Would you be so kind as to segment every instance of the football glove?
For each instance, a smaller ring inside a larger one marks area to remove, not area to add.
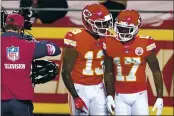
[[[79,97],[77,98],[75,98],[74,101],[76,109],[77,109],[82,112],[86,114],[89,112],[87,111],[88,109],[84,101]]]
[[[156,115],[161,115],[162,114],[163,104],[163,99],[161,98],[157,98],[157,99],[152,110],[152,112],[153,110],[154,112],[157,107],[157,111]]]
[[[110,95],[108,95],[106,100],[107,104],[106,103],[108,111],[113,115],[114,115],[113,107],[114,109],[115,107],[115,103],[112,96]]]
[[[53,62],[44,60],[33,60],[32,63],[32,71],[30,76],[33,84],[36,85],[34,84],[39,84],[43,83],[42,84],[50,81],[54,79],[55,79],[55,78],[58,73],[58,66],[55,66],[57,65]]]

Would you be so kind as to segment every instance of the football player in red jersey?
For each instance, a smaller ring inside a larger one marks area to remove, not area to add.
[[[109,12],[103,5],[99,4],[90,4],[85,7],[82,12],[82,18],[83,24],[85,28],[83,29],[76,29],[69,31],[66,35],[64,39],[64,45],[65,45],[63,58],[63,62],[62,77],[66,87],[71,95],[69,102],[70,102],[71,115],[107,115],[106,100],[106,96],[104,88],[103,79],[103,65],[104,55],[102,45],[103,37],[101,36],[107,36],[111,34],[109,31],[113,26],[113,21],[112,16]]]
[[[147,94],[146,77],[145,70],[147,62],[153,74],[154,82],[156,87],[157,95],[157,99],[154,106],[153,111],[157,108],[157,115],[160,115],[162,113],[163,103],[163,84],[161,71],[159,65],[157,58],[155,54],[156,45],[152,37],[148,36],[143,36],[137,35],[142,23],[141,18],[138,12],[134,10],[124,10],[119,13],[116,19],[114,27],[115,32],[118,34],[116,38],[107,38],[103,45],[104,50],[108,56],[108,60],[104,63],[106,64],[105,70],[107,78],[104,77],[108,96],[107,97],[107,106],[108,110],[112,113],[112,106],[115,106],[115,115],[149,115],[148,100]],[[116,94],[114,100],[113,99],[112,94]],[[112,74],[114,68],[115,75]],[[115,89],[115,93],[113,93],[114,89]],[[115,88],[113,86],[115,83]]]

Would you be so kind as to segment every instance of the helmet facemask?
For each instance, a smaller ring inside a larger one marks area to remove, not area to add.
[[[130,25],[126,22],[119,22],[118,24],[118,21],[116,21],[114,27],[114,31],[118,33],[118,35],[117,39],[120,41],[121,41],[125,42],[130,40],[134,38],[134,36],[138,33],[139,27],[133,24],[130,24]]]
[[[106,16],[105,15],[105,19],[98,20],[94,20],[90,19],[86,20],[88,24],[89,24],[92,28],[91,32],[101,36],[110,36],[111,34],[109,31],[109,29],[113,28],[113,19],[111,14],[110,14]]]

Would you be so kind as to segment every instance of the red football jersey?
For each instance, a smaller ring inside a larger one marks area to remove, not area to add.
[[[104,54],[101,46],[102,44],[102,39],[97,40],[92,37],[85,29],[75,29],[67,33],[64,39],[64,44],[69,47],[73,47],[77,49],[78,55],[75,64],[75,65],[71,73],[71,76],[74,83],[84,84],[85,85],[89,85],[98,84],[102,82],[103,78],[103,66],[102,68],[104,58]]]
[[[115,85],[115,89],[117,93],[133,93],[141,91],[146,89],[146,76],[145,72],[146,66],[146,60],[145,60],[148,55],[151,54],[152,50],[155,50],[156,46],[154,41],[151,37],[147,36],[136,36],[134,41],[130,44],[124,44],[124,45],[119,41],[114,38],[107,38],[103,46],[109,56],[112,57],[115,71],[115,78],[116,82]]]

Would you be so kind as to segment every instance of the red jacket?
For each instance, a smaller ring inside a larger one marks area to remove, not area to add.
[[[34,88],[32,87],[32,83],[30,78],[31,64],[32,63],[35,46],[35,44],[31,42],[27,41],[23,39],[19,39],[19,35],[17,33],[13,35],[15,36],[1,36],[1,40],[2,44],[1,49],[1,57],[2,83],[1,88],[2,86],[2,96],[1,100],[7,100],[15,98],[15,99],[22,100],[33,100],[34,96]]]

